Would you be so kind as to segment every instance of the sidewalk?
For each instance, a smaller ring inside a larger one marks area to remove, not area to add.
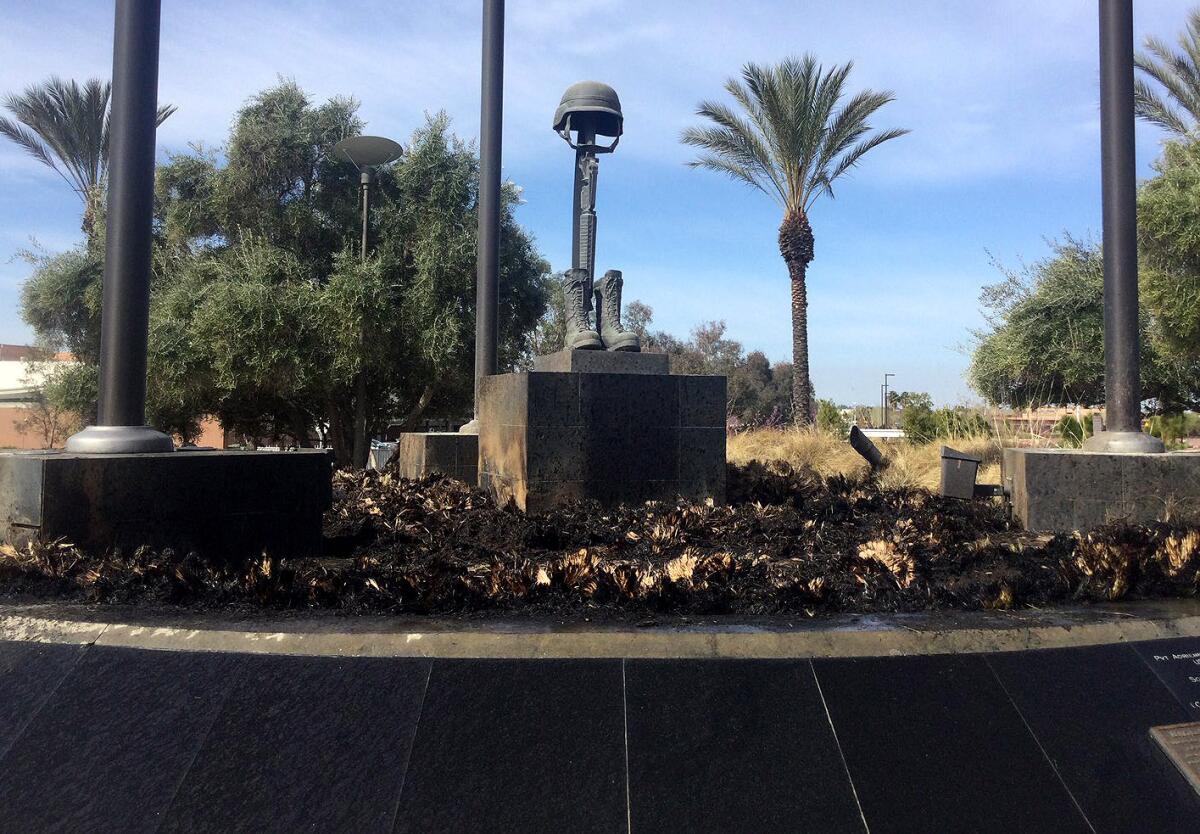
[[[1185,604],[1037,614],[1023,623],[1008,614],[939,618],[855,618],[795,628],[767,621],[665,628],[303,618],[225,621],[215,637],[198,617],[137,616],[121,609],[3,608],[0,640],[0,831],[239,831],[766,832],[1195,831],[1200,800],[1148,737],[1153,725],[1200,720],[1197,607]],[[628,656],[530,659],[539,652],[564,653],[570,646],[595,653],[624,646]],[[967,641],[1009,650],[961,654]],[[920,644],[939,652],[888,656]],[[661,656],[673,646],[684,646],[683,659]],[[782,656],[807,641],[808,656]],[[361,656],[327,656],[356,645]],[[637,657],[639,643],[659,657]],[[1020,650],[1053,642],[1064,648]]]

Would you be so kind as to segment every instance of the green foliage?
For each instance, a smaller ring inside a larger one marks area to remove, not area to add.
[[[929,442],[937,436],[937,425],[931,403],[919,403],[911,405],[900,413],[900,428],[904,431],[906,438],[915,443],[922,443]]]
[[[1135,81],[1135,111],[1141,117],[1176,135],[1194,137],[1200,121],[1200,7],[1189,12],[1185,31],[1178,36],[1179,51],[1175,51],[1165,41],[1152,36],[1145,39],[1146,51],[1136,54],[1135,65],[1144,77]],[[1166,94],[1165,98],[1144,79],[1149,79]]]
[[[78,248],[55,256],[29,257],[35,271],[21,289],[21,310],[23,318],[33,329],[43,344],[50,348],[68,350],[84,363],[96,363],[99,357],[100,329],[100,313],[102,301],[102,263],[94,253]]]
[[[827,399],[819,399],[818,403],[816,423],[818,430],[839,438],[844,438],[848,436],[850,430],[850,426],[840,409],[835,403]]]
[[[1052,432],[1062,446],[1068,448],[1080,448],[1083,444],[1093,433],[1093,421],[1091,415],[1085,415],[1081,418],[1071,415],[1065,415],[1056,422]]]
[[[989,328],[979,332],[968,373],[970,384],[990,402],[1022,407],[1043,404],[1099,403],[1104,400],[1103,307],[1103,258],[1098,246],[1070,239],[1054,244],[1054,255],[1018,273],[1004,270],[1004,280],[985,288],[981,298]],[[1199,377],[1192,372],[1196,364],[1179,355],[1163,352],[1161,339],[1155,337],[1156,320],[1145,306],[1141,311],[1141,371],[1144,396],[1163,405],[1192,403],[1200,396]]]
[[[927,443],[940,439],[944,440],[973,437],[987,437],[993,433],[989,422],[976,411],[963,407],[946,407],[934,409],[929,394],[904,392],[908,395],[908,401],[900,413],[899,424],[907,439],[914,443]]]
[[[451,133],[445,115],[433,116],[410,137],[403,159],[380,170],[373,191],[370,238],[373,253],[366,263],[359,262],[358,172],[331,154],[336,141],[363,130],[352,99],[337,99],[315,106],[293,82],[285,82],[252,98],[236,119],[223,161],[201,147],[169,158],[156,177],[156,234],[149,351],[148,419],[189,439],[203,414],[217,415],[225,428],[252,438],[275,436],[306,443],[314,426],[326,436],[343,463],[349,460],[359,374],[365,378],[367,423],[374,434],[395,420],[411,425],[429,410],[456,417],[469,412],[473,376],[475,239],[478,163],[473,150]],[[100,276],[97,260],[75,252],[40,264],[25,287],[23,312],[44,343],[73,349],[94,370]],[[528,348],[530,334],[545,306],[548,267],[510,213],[518,192],[509,186],[503,197],[499,355],[502,366],[512,367]]]
[[[1200,414],[1177,412],[1168,414],[1154,415],[1149,422],[1148,432],[1153,436],[1161,438],[1169,448],[1183,448],[1183,438],[1200,436]]]
[[[1145,183],[1139,192],[1138,203],[1139,244],[1142,258],[1141,285],[1143,302],[1154,319],[1151,335],[1160,351],[1185,361],[1200,362],[1200,141],[1166,143],[1162,156],[1155,164],[1156,176]]]
[[[54,367],[47,375],[42,386],[42,394],[48,404],[61,410],[78,415],[80,424],[93,424],[96,419],[96,406],[99,379],[98,366],[84,363],[64,363]]]

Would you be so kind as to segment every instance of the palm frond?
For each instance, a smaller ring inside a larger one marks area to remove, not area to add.
[[[1139,116],[1174,133],[1186,136],[1200,125],[1200,8],[1190,14],[1186,30],[1178,37],[1179,53],[1158,37],[1147,37],[1144,43],[1145,50],[1135,55],[1135,65],[1142,74],[1162,87],[1167,95],[1166,100],[1140,78],[1135,89],[1135,108]],[[1192,119],[1191,126],[1170,102],[1176,105]]]
[[[817,184],[819,191],[833,197],[832,184],[851,169],[856,166],[863,156],[871,150],[888,141],[910,133],[909,129],[890,129],[880,132],[861,142],[842,156],[833,168],[825,173]],[[805,207],[806,212],[818,193],[816,189]]]
[[[842,104],[853,64],[836,65],[824,70],[811,55],[787,59],[775,65],[745,64],[739,77],[727,80],[725,89],[741,112],[716,102],[702,102],[696,113],[715,126],[685,130],[681,140],[708,152],[690,165],[719,171],[778,197],[786,211],[805,211],[817,195],[832,192],[831,184],[871,149],[908,131],[888,130],[873,135],[869,117],[894,98],[890,92],[863,91]]]
[[[1185,135],[1189,132],[1189,127],[1181,116],[1155,91],[1141,79],[1136,79],[1134,90],[1134,104],[1135,112],[1140,118],[1157,125],[1174,134]]]
[[[57,166],[51,153],[32,131],[20,124],[0,116],[0,134],[8,138],[19,145],[37,160],[57,171]]]
[[[740,117],[728,106],[715,102],[705,101],[698,106],[697,114],[714,122],[723,133],[709,133],[703,130],[692,129],[684,132],[683,143],[706,148],[715,153],[730,153],[736,163],[755,169],[760,181],[769,182],[782,200],[786,198],[786,188],[777,175],[775,161],[766,140],[756,126]],[[706,144],[705,140],[720,137],[719,146]]]
[[[767,194],[775,199],[777,196],[774,191],[765,187],[754,170],[733,160],[715,153],[703,154],[696,159],[687,163],[689,167],[706,169],[725,174],[738,181],[742,182]]]
[[[5,96],[2,103],[14,119],[0,119],[0,132],[64,178],[85,202],[106,176],[109,144],[111,83],[92,78],[82,84],[52,76],[44,82],[29,87],[22,93]],[[172,105],[158,107],[156,124],[160,124],[176,110]]]

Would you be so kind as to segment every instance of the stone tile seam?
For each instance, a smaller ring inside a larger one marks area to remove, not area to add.
[[[412,732],[407,749],[404,763],[396,793],[395,803],[387,831],[394,833],[397,828],[404,789],[411,761],[412,753],[415,747],[418,732],[420,728],[432,673],[435,659],[428,659],[426,677]]]
[[[622,657],[621,662],[622,686],[623,729],[625,790],[627,821],[627,834],[632,834],[631,791],[629,744],[629,733],[626,671],[627,659]]]
[[[70,666],[60,677],[53,687],[48,691],[17,732],[13,736],[9,743],[0,753],[0,765],[4,760],[24,734],[41,713],[45,707],[56,694],[63,684],[74,672],[84,655],[93,646],[94,641],[77,644],[80,648]]]
[[[1013,698],[1006,685],[987,656],[983,655],[983,660],[989,671],[1000,687],[1010,705],[1016,713],[1027,732],[1033,740],[1061,786],[1066,792],[1072,803],[1093,834],[1097,834],[1095,827],[1073,792],[1061,774],[1056,763],[1044,746],[1040,738],[1029,723],[1020,707]]]
[[[809,659],[807,664],[813,677],[830,730],[840,759],[866,834],[870,834],[870,828],[851,772],[838,736],[837,730],[827,703],[819,677],[813,660]]]
[[[186,766],[178,779],[167,800],[163,805],[157,822],[151,830],[151,834],[156,834],[169,817],[169,813],[194,766],[200,754],[206,745],[218,720],[224,712],[239,675],[244,673],[244,667],[239,663],[239,668],[226,678],[226,685],[221,695],[220,702],[214,710],[205,731],[199,738]]]

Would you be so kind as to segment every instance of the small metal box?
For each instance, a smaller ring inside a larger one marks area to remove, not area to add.
[[[941,467],[940,494],[947,497],[969,500],[973,498],[978,470],[982,460],[954,450],[947,446],[941,446]]]

